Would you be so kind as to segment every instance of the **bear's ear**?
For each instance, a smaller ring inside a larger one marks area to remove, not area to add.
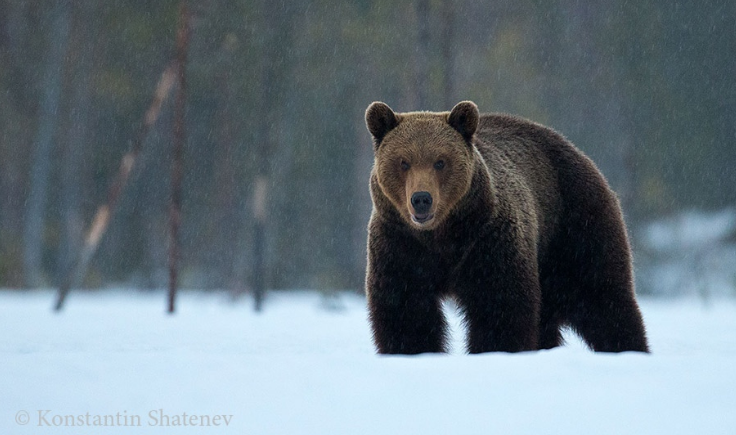
[[[479,112],[476,104],[471,101],[464,101],[459,103],[453,108],[448,117],[448,124],[460,133],[466,141],[470,142],[477,129],[479,121]]]
[[[374,142],[376,146],[380,143],[388,132],[395,128],[399,124],[399,120],[391,108],[383,102],[373,102],[366,110],[365,118],[367,127],[374,139]]]

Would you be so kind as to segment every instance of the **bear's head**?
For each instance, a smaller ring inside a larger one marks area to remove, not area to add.
[[[382,192],[409,225],[421,230],[431,230],[436,228],[447,218],[458,203],[469,191],[473,177],[475,156],[473,138],[479,122],[478,107],[472,102],[466,101],[458,104],[449,112],[426,112],[396,113],[387,105],[381,102],[373,102],[366,111],[366,124],[373,138],[375,158],[374,169],[378,185]]]

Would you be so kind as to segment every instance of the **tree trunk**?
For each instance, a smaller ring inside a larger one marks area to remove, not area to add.
[[[266,238],[265,234],[266,230],[267,214],[267,198],[268,178],[262,174],[256,178],[253,193],[252,208],[253,206],[253,279],[254,307],[255,311],[261,312],[265,293],[266,280],[265,282],[266,271],[265,250]]]
[[[73,267],[75,255],[81,249],[83,236],[82,197],[83,199],[82,182],[85,171],[84,159],[89,139],[88,133],[91,108],[91,98],[90,93],[93,64],[94,43],[95,39],[92,25],[85,20],[95,15],[95,7],[93,2],[82,2],[74,6],[74,48],[75,52],[71,87],[73,92],[68,133],[61,161],[61,214],[62,222],[61,241],[58,252],[57,272],[58,282],[62,281],[65,273]]]
[[[50,12],[51,18],[49,48],[44,67],[43,88],[38,117],[39,121],[34,146],[29,193],[27,203],[24,232],[24,269],[26,286],[35,287],[42,285],[47,281],[44,276],[43,257],[45,224],[44,219],[47,202],[49,181],[51,176],[54,137],[57,125],[62,87],[62,80],[71,24],[71,5],[68,0],[56,0]]]
[[[417,110],[428,110],[429,65],[430,35],[430,0],[416,0],[417,32],[418,30],[415,57],[416,97]]]
[[[0,257],[2,261],[0,268],[0,276],[4,286],[17,287],[23,286],[23,256],[24,210],[27,197],[25,182],[27,171],[26,155],[34,135],[30,130],[34,128],[28,125],[33,118],[29,111],[29,89],[26,71],[34,67],[38,60],[28,54],[30,23],[26,13],[30,6],[29,2],[5,2],[0,11],[0,28],[4,30],[0,37],[0,63],[3,69],[3,91],[0,95],[0,181]]]
[[[175,105],[174,136],[172,163],[171,182],[172,186],[169,213],[170,240],[169,251],[169,278],[168,313],[175,313],[175,299],[178,287],[178,261],[180,256],[179,247],[179,232],[181,220],[181,187],[183,175],[183,155],[186,139],[185,122],[186,100],[186,75],[187,55],[190,33],[190,17],[186,1],[181,1],[179,15],[179,24],[177,34],[176,62],[177,66],[178,88]]]
[[[443,7],[442,13],[443,15],[443,34],[440,39],[442,43],[443,79],[443,91],[442,89],[443,106],[442,110],[449,110],[459,101],[455,101],[455,72],[454,68],[455,60],[455,55],[457,48],[455,45],[455,10],[456,6],[454,0],[446,0],[442,3]]]
[[[130,175],[142,148],[143,143],[151,128],[158,118],[163,103],[174,84],[176,69],[174,65],[170,65],[163,73],[159,81],[151,104],[145,115],[137,136],[133,142],[130,150],[121,160],[119,170],[108,191],[107,203],[99,206],[87,233],[81,250],[77,256],[74,266],[69,269],[66,277],[59,288],[55,310],[60,311],[71,288],[81,282],[87,270],[88,264],[94,255],[116,209],[121,194],[127,185]]]
[[[213,219],[216,229],[214,235],[213,246],[214,252],[211,258],[215,258],[211,265],[218,273],[218,278],[213,284],[219,287],[229,288],[234,292],[237,286],[234,274],[234,265],[236,254],[236,242],[233,238],[233,234],[238,234],[241,226],[237,206],[238,178],[236,150],[236,142],[239,120],[234,119],[234,110],[237,105],[237,99],[232,84],[232,75],[234,51],[236,42],[235,36],[231,34],[225,38],[218,57],[218,72],[216,76],[219,92],[217,114],[217,125],[218,135],[213,153],[216,170],[213,179],[216,188],[215,197],[215,215]]]
[[[261,7],[265,17],[260,48],[261,57],[260,72],[260,103],[262,119],[259,123],[260,128],[256,134],[255,161],[257,165],[252,187],[253,247],[252,268],[252,287],[255,303],[253,308],[257,311],[261,311],[266,289],[268,267],[267,254],[269,226],[275,225],[267,219],[271,195],[268,191],[272,176],[271,161],[280,140],[280,121],[288,69],[291,28],[293,24],[293,5],[270,0],[262,0]]]

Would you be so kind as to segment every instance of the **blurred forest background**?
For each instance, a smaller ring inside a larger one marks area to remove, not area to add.
[[[669,268],[691,267],[703,275],[714,261],[734,260],[736,177],[736,2],[729,0],[679,1],[649,0],[501,0],[477,2],[468,0],[230,1],[202,0],[188,4],[192,15],[187,71],[187,97],[181,238],[181,278],[183,287],[247,291],[259,277],[271,288],[361,289],[364,274],[366,228],[371,206],[367,183],[373,155],[363,119],[365,107],[374,100],[385,101],[397,111],[448,110],[460,100],[473,99],[482,110],[514,113],[548,125],[561,132],[596,161],[622,200],[636,250],[637,272],[650,280],[639,283],[639,293],[657,293],[658,276],[672,276],[661,258],[674,257]],[[58,286],[79,251],[85,232],[139,130],[160,76],[174,56],[179,0],[44,0],[40,1],[0,0],[0,287]],[[115,216],[82,284],[87,287],[126,286],[157,289],[166,285],[168,204],[170,188],[174,97],[169,95],[145,142]],[[255,277],[254,244],[261,237],[265,251],[265,276]],[[735,263],[723,265],[726,286],[736,287]],[[265,210],[256,210],[258,198],[265,198]],[[661,292],[677,292],[674,282]],[[265,225],[253,225],[260,215]]]

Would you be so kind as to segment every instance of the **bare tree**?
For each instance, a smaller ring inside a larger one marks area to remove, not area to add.
[[[181,221],[181,196],[183,172],[183,159],[184,145],[186,141],[185,121],[186,101],[186,76],[187,54],[190,36],[190,15],[186,1],[181,1],[179,11],[179,21],[177,33],[176,54],[176,66],[178,86],[175,104],[174,137],[172,162],[171,183],[172,188],[171,193],[169,213],[170,243],[169,248],[169,279],[168,312],[172,314],[175,310],[175,300],[178,284],[179,236],[179,232]]]
[[[238,97],[235,93],[233,87],[233,72],[234,51],[237,44],[237,37],[230,32],[225,38],[218,54],[218,62],[219,66],[216,78],[219,94],[216,112],[218,121],[217,125],[216,148],[212,152],[214,156],[214,164],[217,169],[214,175],[214,181],[217,188],[215,195],[215,207],[213,219],[218,230],[213,236],[213,242],[217,248],[212,256],[214,260],[212,266],[218,269],[220,282],[214,285],[229,287],[234,291],[237,284],[233,274],[236,255],[236,244],[232,236],[238,233],[240,226],[240,216],[238,212],[237,156],[236,137],[239,133],[238,122],[235,118],[234,110],[237,106]]]
[[[155,91],[153,99],[146,113],[136,138],[133,142],[129,152],[124,155],[121,161],[117,175],[109,187],[107,203],[99,206],[92,222],[87,231],[83,246],[75,261],[74,265],[68,272],[59,289],[55,309],[57,311],[61,310],[70,289],[80,283],[85,275],[90,261],[94,255],[116,209],[122,192],[127,185],[131,172],[142,149],[144,141],[153,125],[159,117],[161,107],[175,83],[176,65],[172,63],[162,74]]]
[[[56,131],[63,83],[64,62],[70,35],[71,19],[71,3],[67,0],[56,0],[50,11],[50,26],[48,52],[44,61],[43,89],[38,116],[38,125],[34,145],[29,195],[27,202],[24,232],[24,264],[25,282],[27,286],[35,287],[44,284],[43,257],[43,237],[45,230],[44,216],[47,203],[49,181],[51,176],[54,136]]]
[[[82,206],[85,151],[90,137],[89,133],[91,112],[91,82],[93,69],[94,33],[94,24],[88,23],[88,17],[94,16],[96,7],[95,2],[80,2],[75,4],[73,9],[74,29],[71,37],[75,41],[72,48],[74,64],[71,68],[71,105],[68,123],[68,131],[61,160],[61,176],[60,185],[62,229],[57,264],[59,278],[63,279],[65,273],[72,268],[76,253],[80,251],[83,238],[83,228]]]
[[[417,109],[424,110],[428,110],[429,76],[429,72],[430,44],[431,40],[430,29],[430,0],[416,0],[415,6],[416,10],[417,26],[417,40],[415,56],[416,96]]]
[[[255,150],[256,171],[252,184],[251,206],[253,219],[252,240],[253,245],[252,268],[252,286],[255,302],[255,311],[261,311],[265,294],[267,270],[267,255],[268,211],[271,194],[269,190],[272,180],[272,159],[280,140],[280,110],[283,104],[290,56],[289,52],[291,28],[293,24],[294,6],[285,2],[265,0],[261,4],[265,19],[263,25],[260,52],[261,53],[259,106],[262,111],[262,117],[256,139]]]
[[[31,28],[31,22],[27,13],[31,6],[30,2],[4,2],[0,7],[0,61],[2,67],[4,80],[0,80],[3,91],[0,95],[0,173],[0,256],[3,264],[0,268],[0,274],[3,280],[2,285],[16,287],[23,285],[23,257],[22,253],[24,226],[24,207],[27,197],[25,182],[27,170],[25,159],[33,138],[32,113],[30,101],[30,74],[25,73],[31,69],[33,64],[28,58]]]
[[[449,110],[458,101],[455,101],[455,60],[457,48],[455,38],[455,14],[456,4],[455,0],[446,0],[442,2],[442,34],[440,39],[441,43],[443,68],[443,85],[442,96],[443,110]]]

